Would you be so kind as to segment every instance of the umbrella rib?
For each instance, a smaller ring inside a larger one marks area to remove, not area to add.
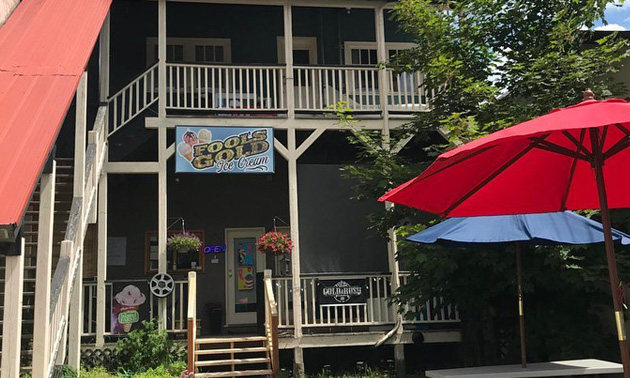
[[[534,148],[538,147],[540,143],[544,142],[544,138],[548,137],[549,133],[538,138],[533,138],[532,142],[525,147],[524,149],[501,166],[472,189],[466,193],[444,211],[442,215],[447,216],[452,211],[468,199],[495,178],[530,151]]]
[[[563,131],[562,134],[570,140],[577,148],[576,154],[577,153],[579,153],[580,149],[584,154],[585,156],[590,157],[591,157],[591,153],[584,147],[583,142],[583,138],[584,134],[581,134],[581,141],[579,141],[572,135],[567,131]]]
[[[601,138],[600,143],[600,151],[603,151],[605,142],[606,139],[609,126],[610,125],[606,125],[603,129]]]
[[[575,151],[573,151],[567,148],[550,142],[544,141],[540,141],[542,142],[535,146],[536,148],[548,151],[562,155],[583,160],[589,162],[591,161],[590,157]],[[534,141],[538,141],[540,138],[529,138]]]
[[[572,181],[574,176],[575,170],[577,166],[578,158],[574,157],[571,167],[569,178],[567,184],[566,190],[562,200],[561,206],[561,210],[566,210],[566,205],[571,186]],[[583,142],[585,137],[586,130],[582,129],[580,133],[579,147],[580,146],[583,146]]]
[[[603,154],[603,159],[606,160],[620,152],[629,146],[630,146],[630,137],[626,136],[626,137],[620,140]]]

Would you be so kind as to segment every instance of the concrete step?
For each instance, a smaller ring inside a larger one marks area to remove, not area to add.
[[[195,373],[195,378],[203,378],[224,377],[230,377],[253,376],[267,376],[272,374],[272,371],[269,369],[265,369],[263,370],[253,370],[237,371],[219,372],[199,373]]]
[[[270,363],[270,358],[244,358],[242,359],[230,359],[220,360],[198,361],[194,364],[199,367],[210,366],[229,366],[233,365],[254,364],[265,364]]]

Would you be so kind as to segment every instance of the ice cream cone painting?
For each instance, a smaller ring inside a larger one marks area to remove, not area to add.
[[[140,290],[137,286],[131,285],[127,285],[118,293],[114,296],[112,306],[112,333],[117,334],[126,334],[130,331],[134,323],[138,323],[140,319],[139,310],[138,312],[140,306],[145,303],[146,299],[145,295]]]
[[[177,147],[178,151],[178,153],[189,161],[192,161],[193,157],[193,148],[184,142],[180,142]]]
[[[211,142],[212,138],[212,132],[207,129],[203,129],[198,132],[198,138],[199,144],[206,144]]]

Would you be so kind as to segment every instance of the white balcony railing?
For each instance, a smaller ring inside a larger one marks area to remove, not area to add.
[[[390,274],[369,274],[365,275],[349,274],[347,275],[327,275],[309,276],[301,279],[302,293],[302,327],[362,326],[371,325],[395,324],[397,315],[390,304],[392,290]],[[340,280],[342,279],[365,279],[367,291],[367,299],[365,303],[328,306],[323,306],[318,303],[318,280]],[[452,323],[459,322],[459,315],[455,306],[444,303],[443,298],[434,298],[419,309],[413,309],[417,313],[415,320],[404,320],[408,323]],[[279,328],[292,328],[294,324],[293,314],[292,287],[292,277],[273,277],[273,284],[278,308]],[[406,274],[401,274],[401,281],[405,282]]]
[[[185,280],[176,280],[174,289],[167,299],[167,317],[166,330],[171,333],[183,333],[187,331],[187,315],[186,311],[188,282]],[[96,326],[97,310],[96,301],[97,283],[92,281],[84,281],[83,285],[84,313],[84,320],[82,336],[96,336]],[[140,279],[136,280],[119,280],[106,282],[106,316],[105,331],[104,335],[108,336],[112,335],[111,326],[111,310],[114,293],[114,284],[124,285],[131,284],[147,284],[147,280]],[[157,315],[157,301],[153,295],[146,293],[149,307],[149,318],[154,319]]]
[[[240,111],[286,111],[285,84],[285,70],[283,66],[237,66],[186,64],[169,64],[167,66],[167,78],[166,105],[167,109],[184,110]]]

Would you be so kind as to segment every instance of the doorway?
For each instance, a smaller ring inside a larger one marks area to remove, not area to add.
[[[265,300],[256,296],[256,273],[265,270],[265,256],[257,252],[256,242],[265,232],[265,228],[230,228],[225,230],[226,250],[227,255],[226,260],[226,319],[227,325],[237,325],[256,324],[256,313],[258,300]]]

